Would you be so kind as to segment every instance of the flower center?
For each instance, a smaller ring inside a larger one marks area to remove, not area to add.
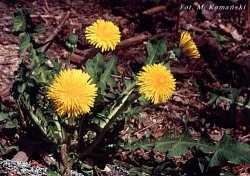
[[[161,75],[157,75],[155,76],[154,85],[155,89],[156,89],[160,91],[165,87],[166,86],[164,86],[166,82],[163,76]]]
[[[162,78],[163,77],[159,78],[158,82],[161,84],[162,84],[166,81]]]
[[[111,39],[112,32],[111,34],[110,30],[106,27],[103,27],[99,29],[98,34],[98,35],[100,38],[101,39],[107,41],[105,40]]]
[[[69,84],[65,90],[65,95],[68,99],[75,100],[80,98],[81,96],[81,92],[78,90],[81,90],[78,86],[74,85],[75,86],[71,85],[70,86]]]

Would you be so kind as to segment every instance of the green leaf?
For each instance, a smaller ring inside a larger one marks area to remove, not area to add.
[[[134,81],[125,79],[125,75],[122,75],[122,81],[127,89],[133,82]]]
[[[96,169],[92,167],[94,166],[89,166],[89,165],[77,159],[78,160],[74,160],[75,163],[74,164],[78,166],[81,172],[86,176],[94,176],[95,174],[94,173],[94,169]]]
[[[150,64],[154,63],[158,61],[159,62],[162,57],[167,51],[167,47],[165,42],[162,38],[161,40],[157,40],[154,44],[150,42],[148,42],[147,49],[148,56],[145,62],[145,64]]]
[[[132,143],[131,144],[127,143],[123,146],[123,148],[128,150],[135,151],[135,150],[140,148],[146,150],[152,150],[154,148],[155,144],[154,142],[148,139],[146,139],[142,142],[138,142],[136,138],[136,141],[135,141]]]
[[[41,26],[35,26],[31,33],[29,34],[33,36],[36,35],[43,33],[46,31],[45,28],[44,28]]]
[[[30,44],[30,37],[27,33],[23,32],[25,33],[20,33],[19,37],[20,41],[19,48],[20,46],[19,51],[20,55],[21,54],[25,52],[30,46],[31,42]]]
[[[17,146],[8,146],[10,147],[0,148],[0,155],[5,155],[11,152],[15,151],[19,151],[19,147]]]
[[[235,176],[235,175],[232,171],[228,170],[219,174],[221,175],[219,176]]]
[[[224,43],[228,41],[230,41],[228,40],[230,39],[225,36],[221,35],[215,31],[211,30],[209,31],[211,35],[216,41],[218,45],[219,50],[221,50],[227,47],[225,46],[227,45],[222,44]]]
[[[22,102],[23,106],[24,106],[26,111],[29,113],[28,116],[29,119],[33,126],[36,127],[37,131],[40,132],[41,136],[43,136],[47,141],[58,144],[59,142],[60,144],[62,140],[61,135],[61,127],[57,125],[57,119],[53,119],[55,120],[55,125],[53,125],[50,123],[49,122],[49,117],[46,117],[43,111],[38,107],[34,110],[36,111],[31,110],[35,107],[31,107],[29,103],[25,101],[26,102]],[[50,116],[51,118],[51,115]]]
[[[60,176],[60,174],[50,169],[48,169],[46,176]]]
[[[167,155],[168,157],[179,156],[185,154],[191,148],[195,146],[199,148],[205,152],[208,151],[212,151],[214,148],[211,147],[207,141],[200,140],[196,140],[192,138],[192,137],[188,135],[184,135],[183,137],[179,138],[172,138],[168,136],[166,136],[157,140],[156,143],[156,144],[153,150],[156,151],[161,152],[165,152],[169,153]]]
[[[5,124],[4,128],[11,129],[17,128],[17,126],[15,125],[16,124],[10,121],[6,121],[8,122]]]
[[[25,90],[27,86],[27,84],[25,83],[23,83],[17,86],[17,90],[19,94],[23,94],[23,93]]]
[[[229,161],[234,164],[250,163],[250,156],[248,152],[250,151],[250,147],[248,144],[242,143],[237,142],[233,140],[231,136],[227,133],[226,132],[220,142],[216,145],[214,152],[215,150],[215,152],[209,163],[209,167],[219,166],[224,163]]]
[[[57,61],[53,60],[49,60],[52,64],[54,68],[53,70],[53,74],[57,74],[60,70],[62,65]]]
[[[229,40],[226,36],[221,35],[215,31],[211,30],[209,31],[213,38],[214,37],[217,41],[217,42],[221,43],[219,42],[225,42]]]
[[[3,105],[0,103],[0,121],[2,126],[3,124],[3,128],[8,129],[18,129],[19,127],[19,125],[17,119],[17,114],[12,108],[10,112],[10,109],[6,110],[8,109]]]
[[[179,58],[181,57],[182,53],[182,49],[180,48],[174,48],[173,51],[176,57]]]
[[[88,74],[89,74],[92,79],[94,83],[98,83],[101,75],[102,74],[105,67],[105,63],[103,57],[99,52],[93,59],[89,59],[86,64],[86,70]]]
[[[117,73],[117,66],[116,68],[117,60],[118,60],[116,56],[113,56],[108,63],[105,64],[105,70],[101,76],[100,79],[100,83],[99,81],[98,85],[104,92],[107,88],[107,85],[112,87],[116,87],[116,84],[114,80],[111,76],[111,74],[112,72]]]
[[[99,118],[95,117],[91,119],[91,122],[98,125],[100,128],[104,128],[104,127],[108,122],[109,119]]]
[[[219,97],[217,95],[213,93],[209,93],[210,97],[211,96],[209,100],[206,104],[209,105],[213,104],[217,99]]]
[[[229,104],[229,105],[233,104],[237,104],[241,106],[243,106],[243,104],[239,102],[238,102],[237,98],[240,94],[242,89],[228,88],[213,88],[203,85],[205,84],[201,81],[196,81],[196,88],[197,86],[200,92],[202,100],[206,100],[207,94],[210,97],[207,103],[209,105],[216,109],[217,105],[217,103],[216,105],[217,100],[224,103],[225,104]]]
[[[13,26],[14,32],[24,32],[26,28],[26,25],[27,21],[26,17],[29,13],[26,9],[20,8],[17,7],[16,11],[13,16]]]
[[[7,118],[8,120],[8,118],[6,113],[0,112],[0,122],[4,122]]]
[[[184,136],[177,138],[166,135],[159,139],[155,141],[151,141],[151,146],[149,141],[145,140],[140,143],[130,144],[129,150],[133,150],[140,147],[141,148],[149,150],[148,147],[152,150],[156,152],[161,152],[166,153],[169,158],[176,156],[184,155],[186,153],[192,148],[195,147],[199,148],[202,152],[208,153],[212,152],[214,153],[210,161],[208,166],[211,167],[219,166],[226,162],[230,162],[234,164],[250,163],[250,156],[248,153],[250,150],[250,146],[247,144],[240,143],[233,140],[231,136],[225,133],[221,141],[216,144],[203,138],[199,139],[194,139],[188,134],[184,134]]]

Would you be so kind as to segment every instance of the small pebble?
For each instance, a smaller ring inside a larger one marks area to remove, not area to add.
[[[47,168],[39,168],[31,166],[29,163],[25,162],[18,162],[10,160],[3,160],[1,157],[0,159],[0,167],[2,170],[4,174],[6,174],[15,171],[17,175],[24,175],[39,176],[43,176],[47,175]],[[72,171],[72,176],[84,176],[84,175],[75,171]]]

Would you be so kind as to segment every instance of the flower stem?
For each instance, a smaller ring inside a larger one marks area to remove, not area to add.
[[[122,98],[121,101],[118,99],[111,109],[113,109],[109,115],[108,115],[107,119],[111,119],[109,121],[97,136],[96,138],[90,146],[83,152],[78,155],[78,156],[81,160],[83,158],[95,149],[102,141],[105,135],[110,129],[113,123],[122,112],[130,105],[139,97],[138,94],[134,93],[134,90],[135,84],[131,84],[123,93],[124,96],[120,97]]]
[[[74,51],[70,51],[68,54],[67,59],[65,66],[66,69],[69,65],[71,60],[71,57]]]
[[[68,145],[64,144],[61,146],[60,154],[61,153],[62,164],[63,166],[62,175],[65,176],[71,176],[71,172],[68,162],[67,146]]]

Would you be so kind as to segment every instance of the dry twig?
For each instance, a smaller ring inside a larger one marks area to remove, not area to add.
[[[139,35],[132,37],[122,41],[121,42],[117,47],[117,49],[122,49],[130,46],[135,45],[142,42],[147,40],[150,39],[151,35],[139,34]],[[71,58],[71,62],[75,64],[78,64],[80,68],[88,58],[92,58],[97,51],[95,48],[90,48],[92,49],[88,49],[84,52],[87,54],[82,55],[84,56],[74,53],[72,53]],[[68,52],[66,51],[65,50],[63,55],[66,56],[68,55]],[[64,58],[66,58],[65,56]]]
[[[164,6],[157,6],[152,8],[151,8],[144,11],[143,10],[143,14],[151,15],[156,13],[161,12],[166,10],[166,7]]]
[[[149,40],[153,40],[162,37],[167,37],[170,35],[167,33],[161,33],[153,36],[149,34],[139,34],[135,36],[124,40],[117,46],[117,50],[124,49],[124,48],[132,46],[143,42]],[[96,49],[90,48],[92,49],[88,49],[84,52],[87,54],[82,55],[84,56],[74,53],[72,53],[71,58],[71,63],[76,64],[78,64],[78,67],[80,67],[85,63],[88,58],[92,58],[94,56],[93,53],[96,53]],[[68,55],[68,52],[66,51],[65,50],[63,55],[66,56]],[[65,56],[64,58],[66,58]]]

